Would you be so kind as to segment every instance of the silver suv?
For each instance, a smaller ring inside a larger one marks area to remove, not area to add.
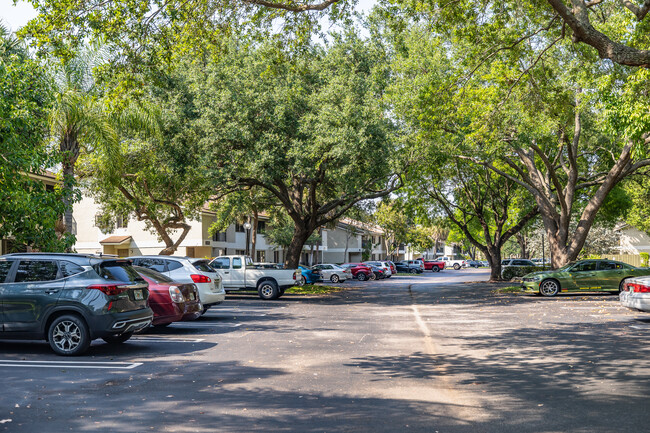
[[[175,256],[135,256],[129,258],[135,265],[151,269],[166,275],[174,281],[181,283],[194,283],[198,288],[200,300],[204,307],[204,313],[209,307],[220,304],[225,300],[225,291],[222,282],[222,277],[216,270],[209,266],[209,260],[195,258]]]

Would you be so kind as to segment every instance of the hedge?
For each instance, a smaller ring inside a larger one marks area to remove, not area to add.
[[[516,277],[522,277],[527,274],[534,272],[541,271],[548,269],[540,266],[539,266],[505,266],[502,270],[502,278],[505,280],[510,280]]]

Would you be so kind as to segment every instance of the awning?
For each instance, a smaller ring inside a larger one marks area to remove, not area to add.
[[[105,245],[113,245],[117,246],[126,245],[131,243],[132,236],[128,235],[124,236],[111,236],[101,241],[100,240],[100,244]]]

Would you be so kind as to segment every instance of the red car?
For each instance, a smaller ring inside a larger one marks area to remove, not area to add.
[[[431,270],[434,272],[439,272],[439,271],[444,269],[445,267],[445,262],[437,260],[432,260],[428,261],[423,258],[415,259],[422,261],[424,264],[425,270]]]
[[[189,284],[177,283],[168,277],[156,271],[144,267],[134,266],[134,268],[138,273],[149,285],[149,304],[154,313],[153,326],[163,326],[178,321],[194,320],[201,316],[203,307],[200,301],[197,287],[193,284]]]
[[[350,270],[353,278],[356,278],[360,281],[364,281],[370,279],[373,274],[372,269],[368,266],[362,263],[345,263],[340,266]]]

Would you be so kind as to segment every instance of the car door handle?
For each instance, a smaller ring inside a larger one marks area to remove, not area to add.
[[[49,289],[44,292],[47,294],[51,294],[58,293],[59,291],[59,289]]]
[[[224,274],[229,274],[229,271],[224,271]]]

